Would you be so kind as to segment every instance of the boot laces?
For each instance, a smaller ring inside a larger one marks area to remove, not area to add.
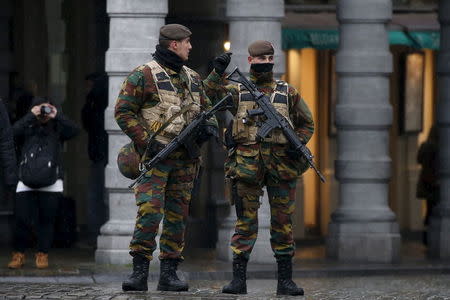
[[[279,270],[279,279],[282,280],[290,280],[292,277],[292,265],[290,261],[281,261],[278,266]]]
[[[147,269],[148,271],[149,264],[147,261],[134,258],[133,263],[133,272],[130,277],[139,279],[144,276],[145,276]]]

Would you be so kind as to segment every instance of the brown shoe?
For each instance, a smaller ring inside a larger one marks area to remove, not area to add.
[[[20,252],[13,252],[11,261],[8,265],[8,268],[13,269],[17,269],[21,268],[24,265],[25,261],[25,254]]]
[[[37,269],[41,269],[48,268],[48,254],[40,252],[39,252],[35,254],[36,259],[35,261]]]

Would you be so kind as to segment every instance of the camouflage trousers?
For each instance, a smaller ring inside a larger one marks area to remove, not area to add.
[[[164,217],[160,242],[160,259],[178,259],[183,260],[182,253],[184,246],[185,223],[189,212],[189,206],[194,180],[197,174],[197,170],[198,160],[186,159],[173,159],[172,157],[163,161],[147,173],[145,178],[141,182],[135,189],[136,202],[138,206],[135,229],[133,235],[130,245],[130,254],[133,256],[137,254],[144,256],[151,260],[153,259],[153,253],[157,246],[155,241],[161,220]]]
[[[226,165],[226,175],[235,178],[237,193],[243,204],[243,215],[236,220],[235,232],[231,240],[231,246],[234,256],[239,255],[248,259],[256,241],[258,229],[258,217],[259,199],[262,194],[262,188],[266,185],[271,211],[271,222],[270,229],[272,250],[277,258],[281,258],[294,255],[295,246],[292,229],[292,216],[295,205],[295,193],[296,183],[302,169],[298,162],[292,160],[285,154],[286,146],[263,143],[251,145],[239,145],[234,153],[229,156]]]

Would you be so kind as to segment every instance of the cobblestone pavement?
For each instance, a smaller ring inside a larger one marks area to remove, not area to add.
[[[43,283],[39,284],[25,283],[0,283],[0,299],[109,299],[119,300],[134,299],[190,299],[194,300],[209,299],[294,299],[376,299],[384,300],[393,299],[405,299],[450,300],[450,275],[419,275],[385,276],[347,277],[319,278],[310,278],[296,279],[295,281],[304,287],[307,296],[301,297],[279,297],[275,296],[276,280],[248,280],[248,294],[240,296],[220,294],[220,290],[226,281],[190,281],[190,291],[180,293],[156,291],[156,282],[149,282],[149,292],[122,292],[120,282],[103,284],[53,284]]]

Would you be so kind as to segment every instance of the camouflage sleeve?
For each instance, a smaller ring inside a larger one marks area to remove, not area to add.
[[[290,117],[293,123],[294,128],[297,134],[303,142],[307,143],[313,135],[314,131],[314,123],[311,112],[308,107],[306,103],[294,87],[289,86],[289,103]]]
[[[144,91],[145,79],[142,67],[138,67],[130,73],[123,83],[116,102],[115,109],[115,117],[116,121],[125,134],[127,134],[139,149],[144,149],[146,146],[146,141],[149,135],[145,127],[139,122],[138,113],[141,108],[144,104]]]
[[[200,96],[200,100],[201,106],[203,110],[207,110],[211,108],[213,106],[211,101],[206,92],[206,90],[204,86],[202,80],[201,82],[201,78],[197,73],[196,77],[196,81],[197,79],[200,84],[201,88]],[[218,128],[218,124],[217,120],[215,116],[211,117],[206,123],[209,125],[214,126],[217,128]]]
[[[233,97],[234,109],[229,109],[234,116],[238,104],[239,98],[239,94],[237,85],[231,84],[224,84],[224,78],[222,77],[213,70],[203,82],[206,94],[207,94],[214,104],[221,100],[227,93],[231,93]]]

